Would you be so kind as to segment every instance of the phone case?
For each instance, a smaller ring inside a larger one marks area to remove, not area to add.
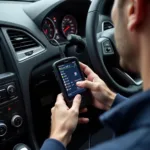
[[[75,57],[67,57],[69,58],[65,58],[57,61],[53,64],[53,68],[56,79],[58,82],[62,92],[65,100],[70,108],[71,104],[72,106],[72,100],[69,99],[67,95],[66,91],[61,79],[59,72],[57,68],[57,66],[64,63],[65,62],[75,61],[74,60],[76,61],[79,68],[80,69],[80,67],[78,59]],[[87,88],[86,91],[82,93],[81,94],[82,98],[81,107],[84,107],[90,104],[91,98],[91,94],[89,90]],[[80,71],[82,77],[84,81],[85,78],[83,72],[80,70]]]

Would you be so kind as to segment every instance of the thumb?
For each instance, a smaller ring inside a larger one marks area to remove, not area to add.
[[[63,94],[61,93],[62,94],[58,94],[56,101],[56,105],[57,104],[65,105],[63,104],[67,105],[66,104],[64,100]]]
[[[93,82],[86,80],[85,81],[81,81],[76,83],[76,85],[82,88],[87,88],[93,91],[99,90],[100,88],[100,84],[99,86],[98,82]]]
[[[79,114],[79,110],[81,102],[81,95],[76,95],[73,101],[73,103],[71,109],[77,111]]]

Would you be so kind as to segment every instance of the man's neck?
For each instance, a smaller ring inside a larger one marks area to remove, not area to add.
[[[147,66],[149,65],[150,65],[150,64],[150,63],[147,65],[145,64],[147,63],[143,63],[142,67],[142,71],[141,75],[143,80],[143,90],[145,91],[149,89],[150,89],[150,70],[150,66],[149,67],[149,69]]]
[[[144,83],[143,82],[143,87],[144,91],[150,89],[150,43],[149,45],[150,41],[150,37],[147,36],[148,37],[144,36],[146,37],[143,37],[141,48],[140,61],[141,59],[140,64],[140,70],[142,78]]]

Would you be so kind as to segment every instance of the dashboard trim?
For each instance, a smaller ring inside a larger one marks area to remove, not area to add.
[[[31,58],[32,57],[37,55],[45,51],[45,49],[40,46],[35,48],[34,48],[22,51],[16,53],[17,55],[18,60],[19,62],[24,61]],[[26,53],[30,53],[29,52],[33,53],[31,55],[27,55]]]
[[[23,30],[19,29],[9,28],[4,27],[2,28],[1,28],[3,32],[5,37],[7,40],[7,42],[10,48],[13,49],[14,53],[15,51],[16,57],[19,62],[27,60],[33,57],[34,56],[35,56],[41,53],[46,51],[46,50],[42,44],[37,39],[27,32]],[[15,50],[13,46],[9,36],[7,32],[9,30],[20,31],[26,34],[36,41],[39,45],[38,47],[31,48],[17,52]],[[32,50],[32,54],[27,56],[26,53],[31,52]]]

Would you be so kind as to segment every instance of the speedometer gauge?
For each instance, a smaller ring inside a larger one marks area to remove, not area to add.
[[[43,23],[42,28],[42,30],[46,36],[47,36],[49,40],[51,40],[55,37],[56,31],[56,30],[55,26],[53,22],[50,18],[46,18]]]
[[[62,23],[61,27],[62,25],[62,31],[65,37],[66,37],[70,34],[77,34],[77,24],[76,20],[73,16],[69,15],[67,15],[63,18]]]

